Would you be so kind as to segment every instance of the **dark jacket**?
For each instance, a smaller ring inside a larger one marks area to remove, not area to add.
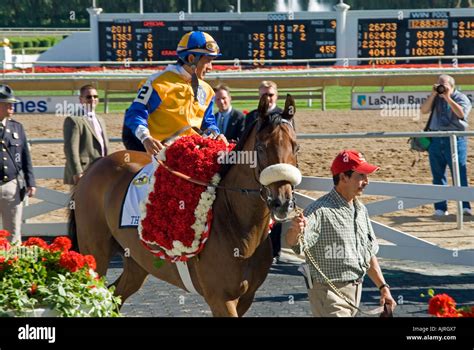
[[[230,119],[227,124],[227,127],[224,134],[228,141],[233,140],[238,141],[242,135],[245,125],[245,115],[241,112],[233,108],[230,115]]]
[[[27,187],[36,187],[35,180],[33,173],[33,169],[32,162],[27,142],[27,138],[21,123],[11,119],[7,119],[5,128],[0,121],[0,135],[1,139],[0,156],[0,183],[4,183],[12,180],[16,178],[19,170],[22,171]],[[7,149],[8,149],[10,154],[8,154]]]

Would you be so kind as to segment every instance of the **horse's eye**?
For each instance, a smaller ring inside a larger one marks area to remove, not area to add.
[[[256,148],[257,152],[263,152],[264,150],[264,146],[261,144],[257,144],[255,148]]]
[[[301,146],[297,145],[296,144],[294,152],[295,154],[299,152],[300,151],[300,147]]]

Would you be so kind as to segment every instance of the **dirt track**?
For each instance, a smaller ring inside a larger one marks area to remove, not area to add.
[[[354,148],[364,153],[369,161],[381,166],[381,170],[370,179],[382,181],[420,183],[431,184],[431,176],[427,155],[423,155],[420,162],[413,167],[411,166],[415,156],[409,149],[406,139],[340,139],[338,140],[302,140],[299,158],[299,165],[304,175],[328,177],[330,164],[335,155],[343,148]],[[297,128],[298,133],[326,133],[415,131],[422,130],[427,116],[420,121],[414,121],[412,117],[382,117],[378,111],[303,111],[296,114]],[[438,220],[431,216],[433,210],[431,205],[413,209],[380,216],[375,219],[383,223],[445,247],[463,249],[474,248],[474,217],[465,217],[464,229],[460,231],[456,230],[456,219],[454,214]],[[14,118],[23,123],[29,138],[62,138],[62,130],[63,118],[50,115],[18,115]],[[32,151],[34,165],[64,165],[65,159],[61,145],[34,145]],[[123,114],[110,114],[105,116],[109,137],[120,137]],[[470,185],[474,187],[474,140],[470,141],[468,153],[468,175],[470,179]],[[64,221],[65,211],[59,210],[38,218],[33,221]],[[68,188],[59,180],[40,180],[38,184],[67,192]],[[114,143],[111,151],[122,149],[122,144]],[[376,199],[376,197],[362,197],[364,203]],[[455,204],[450,202],[449,209],[451,213],[455,213]],[[473,113],[470,120],[474,120]]]

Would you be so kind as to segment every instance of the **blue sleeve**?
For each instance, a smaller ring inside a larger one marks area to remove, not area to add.
[[[469,114],[472,108],[472,104],[468,97],[465,95],[461,95],[459,99],[459,101],[455,101],[462,107],[463,111],[464,119],[467,123],[469,115]]]
[[[214,105],[215,97],[213,97],[208,107],[205,112],[201,127],[202,130],[210,129],[220,134],[220,130],[218,129],[215,117],[213,113],[213,109]]]
[[[156,110],[160,106],[161,100],[158,94],[148,82],[142,86],[142,87],[139,91],[136,98],[126,112],[124,124],[128,128],[135,134],[137,127],[141,125],[147,127],[149,126],[147,122],[149,114]]]

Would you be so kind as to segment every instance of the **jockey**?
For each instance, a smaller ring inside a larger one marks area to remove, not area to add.
[[[125,114],[124,127],[129,129],[142,143],[147,152],[151,154],[156,154],[163,148],[162,141],[188,125],[205,130],[208,129],[219,134],[218,139],[226,140],[217,127],[215,118],[213,114],[214,99],[214,92],[210,85],[202,80],[207,72],[212,71],[212,60],[221,55],[218,45],[209,34],[199,31],[193,31],[184,35],[179,42],[177,48],[178,60],[176,64],[167,66],[165,70],[154,74],[141,84],[137,96]],[[182,134],[191,134],[194,132],[191,128]]]

